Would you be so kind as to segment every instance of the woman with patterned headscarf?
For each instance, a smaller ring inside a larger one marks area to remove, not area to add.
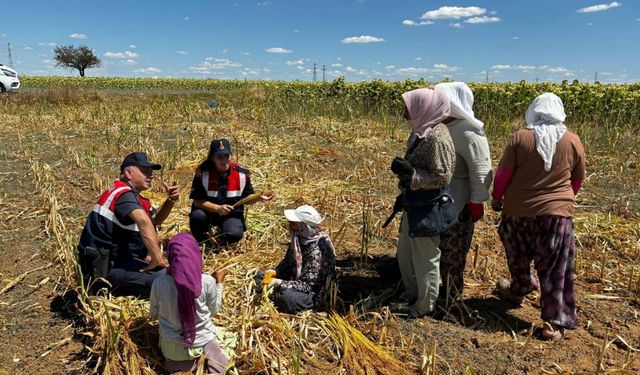
[[[418,318],[434,311],[440,282],[439,266],[440,260],[440,235],[443,227],[426,228],[424,224],[440,224],[436,215],[441,203],[451,203],[450,197],[441,192],[450,184],[455,162],[455,150],[446,125],[442,123],[450,116],[450,106],[447,96],[430,88],[422,88],[404,93],[405,117],[412,129],[407,144],[407,151],[404,158],[397,157],[392,161],[391,170],[399,179],[399,186],[402,192],[403,212],[397,249],[397,256],[402,280],[409,304],[407,314],[409,318]]]
[[[260,271],[256,278],[256,282],[268,281],[267,286],[274,289],[271,298],[279,311],[293,314],[305,310],[322,307],[323,306],[328,285],[336,278],[335,259],[335,250],[329,235],[320,228],[322,217],[314,208],[308,205],[303,205],[295,209],[290,209],[283,211],[288,222],[291,239],[286,254],[274,270]],[[268,280],[263,279],[268,276]]]
[[[497,286],[499,294],[506,300],[518,306],[529,293],[540,288],[542,317],[544,322],[543,337],[550,340],[561,339],[564,328],[573,329],[577,327],[576,299],[574,288],[575,247],[572,221],[574,200],[585,177],[585,160],[584,149],[578,136],[567,129],[564,123],[566,117],[561,99],[553,93],[546,93],[537,97],[529,107],[526,113],[527,128],[516,132],[507,145],[497,169],[492,196],[492,207],[497,211],[502,210],[502,218],[498,233],[505,248],[512,281],[500,280]],[[530,270],[532,260],[538,277],[532,275]]]

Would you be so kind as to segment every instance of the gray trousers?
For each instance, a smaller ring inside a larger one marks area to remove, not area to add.
[[[403,284],[409,301],[414,303],[409,307],[419,314],[424,314],[434,311],[439,290],[440,274],[440,250],[438,247],[440,243],[440,236],[426,237],[410,237],[406,213],[403,213],[397,248],[397,255]]]

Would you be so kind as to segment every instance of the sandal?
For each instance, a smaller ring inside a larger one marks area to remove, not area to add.
[[[542,337],[545,340],[554,342],[559,340],[563,338],[564,334],[564,329],[554,324],[548,322],[544,322],[543,326]]]
[[[524,299],[524,297],[517,296],[510,291],[510,282],[502,277],[496,284],[496,291],[502,300],[506,301],[513,304],[517,306],[521,305]]]

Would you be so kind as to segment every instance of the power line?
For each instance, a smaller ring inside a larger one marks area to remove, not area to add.
[[[317,76],[316,67],[316,63],[314,63],[313,68],[313,80],[315,83],[316,79],[316,74]]]
[[[322,67],[322,78],[323,82],[326,82],[325,75],[326,69],[324,64]]]
[[[489,81],[489,72],[487,69],[486,74],[485,82],[488,83]]]

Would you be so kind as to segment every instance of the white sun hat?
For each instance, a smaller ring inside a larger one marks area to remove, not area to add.
[[[303,205],[295,209],[290,209],[284,210],[284,214],[287,220],[294,222],[302,222],[311,226],[314,227],[318,226],[323,220],[319,213],[311,206],[307,205]]]

